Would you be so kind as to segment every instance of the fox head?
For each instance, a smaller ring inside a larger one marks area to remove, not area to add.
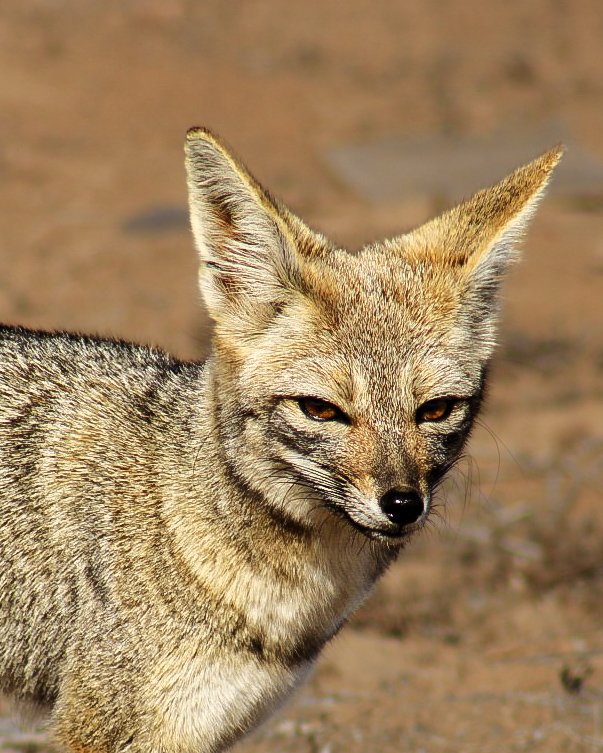
[[[241,483],[288,518],[302,524],[318,514],[337,517],[374,540],[398,543],[424,523],[429,512],[434,488],[461,453],[477,415],[484,392],[488,364],[494,348],[499,286],[522,234],[562,153],[559,148],[549,151],[495,185],[408,234],[367,246],[355,256],[331,244],[274,199],[209,131],[194,128],[187,134],[186,157],[192,230],[201,261],[200,287],[216,329],[211,363],[212,389],[225,459]]]

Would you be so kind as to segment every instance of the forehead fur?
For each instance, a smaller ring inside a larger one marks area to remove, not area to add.
[[[364,334],[373,342],[381,336],[391,339],[398,347],[419,332],[429,332],[431,337],[442,336],[454,326],[462,292],[463,280],[457,269],[445,270],[436,265],[406,260],[399,254],[393,255],[380,244],[365,249],[357,256],[341,251],[331,252],[328,258],[317,259],[305,264],[303,270],[307,293],[319,312],[326,326],[338,332],[349,332],[355,340],[364,340]]]
[[[480,382],[482,365],[479,352],[469,348],[468,335],[458,324],[460,297],[454,276],[430,265],[416,265],[395,259],[376,246],[356,256],[340,251],[331,252],[329,260],[316,259],[303,266],[304,291],[297,294],[248,351],[241,375],[243,382],[252,390],[261,384],[268,391],[275,389],[284,394],[308,394],[318,396],[345,407],[365,408],[376,417],[392,412],[398,414],[406,407],[441,394],[470,394]],[[268,356],[271,367],[264,366]]]
[[[256,385],[266,379],[285,394],[301,390],[337,402],[364,402],[380,398],[393,405],[406,394],[415,392],[431,396],[431,391],[447,393],[461,392],[480,370],[479,355],[466,349],[468,361],[458,354],[459,329],[457,325],[458,291],[453,279],[435,268],[406,264],[372,247],[357,257],[342,251],[332,251],[328,260],[318,258],[303,265],[303,292],[297,293],[246,353],[241,381]],[[271,368],[264,368],[268,356]]]

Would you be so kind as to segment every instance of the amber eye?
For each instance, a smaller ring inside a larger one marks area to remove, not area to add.
[[[316,398],[305,397],[298,400],[299,407],[306,416],[317,421],[333,421],[335,420],[346,421],[347,417],[338,407],[326,401]]]
[[[449,416],[456,401],[449,398],[439,398],[425,402],[417,411],[416,416],[417,423],[426,422],[437,422],[445,420]]]

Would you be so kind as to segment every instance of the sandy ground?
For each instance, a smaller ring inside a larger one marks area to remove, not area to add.
[[[531,0],[525,3],[358,0],[321,2],[137,0],[5,0],[0,7],[0,319],[30,326],[82,330],[158,344],[186,357],[205,354],[209,328],[195,289],[196,262],[184,217],[183,133],[190,124],[205,124],[220,132],[265,183],[309,223],[351,247],[407,229],[446,205],[447,197],[425,189],[373,201],[333,170],[332,150],[391,139],[426,139],[438,145],[489,139],[491,143],[542,133],[543,150],[553,123],[596,159],[603,159],[603,12],[597,0]],[[479,753],[516,751],[591,753],[603,750],[603,497],[603,192],[590,183],[587,191],[553,196],[542,207],[526,243],[525,259],[508,280],[501,346],[487,410],[468,454],[441,497],[440,519],[408,549],[352,623],[326,651],[313,676],[288,707],[239,749],[248,753]],[[0,717],[0,742],[5,750],[47,750],[43,736],[18,732],[8,718]],[[483,185],[500,177],[483,158]],[[424,175],[434,171],[427,149]]]

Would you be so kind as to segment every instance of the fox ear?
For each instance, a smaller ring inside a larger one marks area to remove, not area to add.
[[[499,183],[476,194],[456,207],[424,225],[401,239],[404,256],[413,264],[427,264],[454,277],[460,287],[461,300],[465,303],[465,310],[474,323],[487,328],[485,334],[492,338],[497,310],[496,295],[509,264],[517,258],[517,247],[536,208],[543,195],[552,172],[562,156],[563,147],[556,147],[515,171]]]
[[[434,264],[464,268],[467,274],[477,283],[497,283],[502,273],[517,254],[516,248],[544,192],[553,170],[562,156],[563,148],[557,146],[533,161],[517,169],[502,181],[491,187],[480,191],[464,202],[404,237],[405,257],[419,261],[428,257]]]
[[[280,209],[267,193],[231,155],[215,136],[205,129],[193,128],[187,133],[185,152],[191,224],[196,246],[200,256],[200,287],[210,314],[217,323],[236,318],[242,326],[244,319],[255,319],[256,326],[260,327],[260,319],[269,317],[270,311],[278,308],[291,285],[291,278],[295,276],[296,252],[285,220],[286,210]]]

